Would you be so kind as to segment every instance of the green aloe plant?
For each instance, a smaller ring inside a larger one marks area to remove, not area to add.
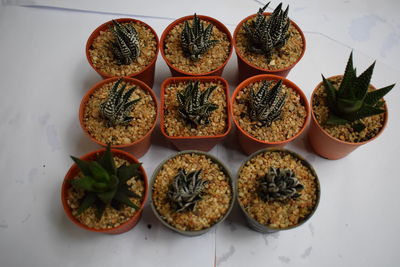
[[[127,65],[135,61],[140,54],[140,49],[138,33],[132,24],[128,23],[122,24],[117,21],[113,20],[112,21],[113,26],[109,26],[110,31],[112,32],[115,38],[115,41],[111,42],[112,51],[119,65]]]
[[[337,125],[351,123],[354,129],[360,131],[366,127],[359,119],[383,113],[386,111],[382,108],[384,104],[383,97],[396,85],[393,84],[377,90],[371,91],[368,90],[373,71],[375,64],[375,62],[369,67],[359,76],[356,75],[356,70],[353,66],[352,52],[351,52],[342,80],[338,88],[335,88],[331,82],[322,75],[324,87],[327,95],[327,99],[329,110],[329,116],[326,124],[331,125]]]
[[[120,209],[123,203],[124,204],[137,210],[140,208],[130,200],[131,197],[142,198],[128,188],[127,181],[133,177],[138,177],[141,175],[138,170],[142,163],[137,163],[128,165],[124,164],[117,168],[109,145],[108,145],[105,152],[95,160],[91,161],[87,161],[71,156],[72,160],[76,163],[82,174],[82,176],[78,178],[69,180],[69,182],[76,190],[83,190],[84,194],[83,198],[80,201],[80,205],[76,213],[79,215],[93,205],[96,211],[96,217],[100,220],[107,205],[111,205],[114,209]]]

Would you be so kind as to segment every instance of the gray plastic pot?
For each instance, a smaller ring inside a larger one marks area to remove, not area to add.
[[[209,231],[218,224],[225,220],[231,211],[235,200],[235,195],[236,191],[234,187],[232,176],[229,171],[227,167],[218,159],[214,156],[208,153],[196,150],[187,150],[174,154],[166,159],[158,165],[154,172],[152,176],[150,191],[150,204],[153,211],[155,215],[161,222],[165,226],[171,230],[183,235],[188,236],[198,236],[203,234]],[[223,171],[228,178],[231,189],[232,194],[231,201],[228,208],[227,212],[216,222],[211,226],[207,228],[201,230],[193,231],[184,231],[176,228],[166,222],[158,212],[153,202],[153,188],[156,177],[163,166],[170,159],[183,154],[191,154],[193,153],[207,156],[209,158],[214,162],[221,166]]]
[[[291,151],[286,149],[272,148],[266,148],[268,149],[263,149],[256,152],[250,155],[244,162],[240,167],[237,173],[236,178],[236,196],[240,207],[246,218],[248,224],[250,228],[256,231],[263,233],[271,233],[283,230],[287,230],[295,228],[303,224],[310,219],[315,212],[318,206],[320,198],[320,185],[318,177],[314,169],[304,158],[297,154]],[[311,172],[316,178],[317,191],[316,202],[314,206],[312,211],[299,223],[295,225],[285,228],[276,228],[265,225],[260,223],[248,214],[242,204],[239,200],[238,186],[239,176],[242,169],[246,163],[254,157],[262,153],[267,152],[273,152],[276,151],[282,151],[288,153],[297,158],[300,159],[301,163],[307,167],[308,167]]]

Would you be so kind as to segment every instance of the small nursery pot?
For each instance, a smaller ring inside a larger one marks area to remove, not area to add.
[[[235,52],[237,56],[239,75],[239,82],[240,82],[252,76],[263,74],[271,74],[283,77],[286,77],[292,68],[300,61],[303,56],[305,52],[306,46],[306,40],[304,34],[298,25],[294,21],[290,20],[291,25],[293,25],[301,35],[303,46],[302,52],[298,59],[291,65],[281,69],[274,69],[276,70],[268,69],[264,69],[252,64],[238,51],[237,44],[237,36],[239,32],[242,27],[242,25],[250,19],[257,16],[257,14],[254,14],[247,17],[241,21],[235,29],[233,36],[233,45],[235,49]],[[271,15],[270,11],[262,14],[265,15]]]
[[[182,151],[175,154],[169,157],[162,162],[158,166],[155,170],[152,176],[151,187],[151,200],[150,204],[153,211],[155,215],[161,222],[165,226],[171,230],[176,232],[182,235],[189,236],[198,236],[206,233],[212,229],[215,226],[225,220],[231,211],[235,200],[235,192],[233,180],[228,168],[218,159],[212,155],[208,153],[200,151],[194,150],[185,150],[187,151]],[[229,183],[231,190],[231,197],[228,209],[227,209],[226,213],[213,224],[207,228],[199,230],[192,231],[188,230],[182,230],[175,227],[170,224],[160,215],[155,206],[153,198],[154,196],[154,186],[157,176],[162,169],[166,162],[171,159],[186,154],[192,154],[203,155],[210,159],[221,167],[224,174],[228,177]]]
[[[159,40],[157,35],[153,28],[147,24],[139,20],[128,18],[119,18],[114,20],[120,23],[125,23],[130,22],[139,23],[143,25],[150,30],[155,37],[156,45],[156,50],[155,55],[151,62],[140,71],[126,75],[126,76],[131,78],[135,78],[142,81],[147,84],[151,89],[154,83],[155,67],[158,53],[159,49]],[[112,21],[108,21],[98,27],[92,32],[87,41],[86,46],[86,56],[89,63],[94,70],[104,79],[113,77],[117,76],[105,72],[96,67],[93,63],[91,59],[89,51],[92,45],[95,38],[99,36],[101,31],[104,31],[108,29],[111,24],[112,26]]]
[[[132,229],[139,221],[141,217],[142,213],[148,194],[148,183],[147,176],[143,167],[141,166],[139,167],[144,183],[144,195],[143,200],[138,211],[127,221],[116,227],[108,229],[97,229],[89,227],[83,224],[76,219],[72,214],[71,210],[68,205],[67,200],[68,189],[71,187],[69,180],[70,180],[77,176],[80,171],[77,165],[74,163],[69,170],[64,178],[61,190],[61,199],[64,211],[69,219],[75,224],[81,228],[89,231],[102,233],[109,234],[120,234],[128,231]],[[129,153],[119,150],[112,149],[111,151],[113,155],[126,160],[131,163],[139,163],[139,161]],[[97,156],[103,154],[105,151],[105,149],[101,149],[93,152],[88,153],[80,158],[82,160],[95,160]]]
[[[272,147],[282,147],[291,142],[300,136],[305,130],[309,120],[310,115],[309,106],[307,99],[305,95],[301,89],[295,84],[289,80],[285,78],[274,75],[265,74],[261,75],[257,75],[247,79],[238,85],[233,94],[231,100],[231,105],[232,117],[235,124],[238,130],[237,133],[240,145],[243,151],[247,156],[261,149]],[[288,139],[282,141],[272,142],[260,140],[252,136],[241,127],[239,123],[236,119],[234,113],[234,105],[237,94],[244,88],[250,84],[262,80],[273,80],[277,81],[282,79],[283,83],[282,84],[293,89],[293,90],[299,94],[301,103],[304,107],[306,112],[306,117],[304,123],[302,127],[295,135]]]
[[[379,132],[372,138],[368,140],[361,142],[354,143],[340,140],[332,136],[321,127],[316,118],[312,107],[313,105],[314,95],[316,94],[316,90],[324,83],[320,82],[316,87],[313,92],[311,98],[310,104],[311,114],[311,121],[310,128],[308,134],[308,139],[310,144],[315,152],[319,155],[325,158],[333,160],[340,159],[346,156],[359,147],[372,141],[378,137],[382,133],[385,128],[387,124],[388,118],[388,111],[386,103],[384,105],[385,108],[383,125]],[[341,77],[343,75],[338,75],[327,78],[329,80],[337,77]],[[377,89],[373,86],[369,85],[375,90]]]
[[[224,138],[225,138],[231,129],[231,116],[229,98],[229,88],[228,84],[226,80],[220,77],[216,76],[208,76],[206,77],[172,77],[167,79],[162,83],[160,96],[161,100],[160,117],[160,128],[162,133],[179,151],[184,150],[194,150],[209,151]],[[165,95],[166,89],[168,85],[187,81],[194,81],[207,82],[218,81],[223,84],[226,97],[226,112],[227,116],[226,123],[226,129],[224,133],[216,135],[206,136],[172,136],[168,135],[165,129]]]
[[[154,129],[156,125],[158,114],[157,100],[155,95],[152,89],[142,81],[133,78],[123,77],[123,81],[128,82],[132,84],[140,86],[143,90],[148,92],[152,98],[154,102],[156,111],[156,117],[150,129],[144,136],[133,142],[128,144],[111,145],[112,148],[118,149],[122,149],[133,154],[135,157],[140,158],[147,152],[150,147],[151,143],[151,136]],[[90,134],[84,123],[84,115],[85,107],[90,98],[93,93],[107,83],[116,82],[120,77],[113,77],[101,81],[94,85],[84,96],[81,102],[79,112],[79,119],[81,127],[87,136],[94,142],[106,148],[107,144],[97,140]]]
[[[164,50],[165,44],[165,40],[171,30],[177,25],[187,20],[193,19],[195,15],[190,15],[178,19],[174,21],[169,25],[167,27],[162,34],[160,41],[160,48],[161,54],[163,58],[167,64],[170,70],[173,77],[182,76],[221,76],[224,69],[232,54],[233,47],[232,42],[232,37],[229,30],[226,27],[226,26],[219,21],[211,17],[206,16],[202,15],[197,15],[198,18],[211,23],[218,29],[222,32],[225,33],[230,43],[230,48],[229,54],[225,61],[219,67],[214,70],[202,73],[195,74],[181,70],[171,64],[171,63],[166,56]]]
[[[243,163],[239,169],[237,173],[236,180],[236,196],[240,207],[242,211],[246,218],[249,227],[254,230],[263,233],[271,233],[283,230],[287,230],[295,228],[303,224],[311,218],[315,212],[318,206],[320,199],[320,185],[318,177],[313,167],[302,157],[295,153],[291,151],[286,149],[272,148],[263,149],[256,152],[249,156]],[[294,225],[283,228],[277,228],[270,225],[263,224],[259,222],[248,213],[239,198],[239,182],[241,171],[250,160],[259,155],[266,152],[283,152],[289,154],[300,161],[302,165],[306,167],[315,178],[316,189],[316,196],[315,203],[311,211],[298,223]]]

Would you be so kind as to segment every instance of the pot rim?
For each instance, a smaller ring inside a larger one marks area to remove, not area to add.
[[[139,167],[144,183],[144,194],[143,199],[139,208],[133,215],[132,217],[123,223],[116,227],[104,229],[100,229],[92,228],[78,221],[72,214],[71,210],[68,205],[66,197],[67,190],[70,186],[67,181],[72,179],[76,176],[72,177],[74,172],[78,172],[79,174],[79,169],[75,162],[73,163],[67,172],[63,180],[61,188],[61,200],[64,211],[68,218],[76,225],[82,228],[90,231],[95,232],[107,233],[111,231],[116,231],[121,228],[125,227],[126,224],[130,223],[130,221],[134,220],[138,217],[140,217],[145,205],[149,193],[148,180],[147,175],[142,165]],[[131,154],[121,150],[117,149],[110,149],[114,156],[122,156],[126,160],[132,163],[140,163],[136,157]],[[88,153],[78,158],[85,160],[95,157],[99,154],[103,154],[106,150],[105,148],[97,150]]]
[[[223,23],[215,19],[215,18],[203,15],[196,15],[196,16],[202,20],[208,21],[221,31],[227,35],[228,40],[230,44],[229,48],[230,50],[228,56],[224,62],[217,68],[211,71],[196,74],[184,71],[179,69],[171,64],[167,58],[164,52],[165,39],[169,33],[176,25],[188,20],[193,19],[194,15],[190,15],[179,18],[170,23],[167,27],[163,32],[160,39],[160,52],[164,60],[170,68],[183,75],[190,76],[203,76],[212,75],[217,72],[224,68],[231,57],[233,50],[233,40],[229,30]]]
[[[160,95],[160,129],[162,133],[167,139],[176,140],[189,139],[194,140],[203,139],[222,138],[226,136],[230,132],[231,128],[231,108],[229,98],[229,86],[226,80],[219,76],[196,76],[194,77],[170,77],[164,80],[161,86]],[[199,136],[171,136],[166,133],[165,128],[165,121],[164,112],[165,100],[164,96],[165,94],[165,90],[168,85],[182,81],[196,81],[196,80],[208,82],[219,80],[224,85],[224,89],[226,96],[225,100],[226,102],[226,112],[227,116],[226,121],[226,129],[223,133],[215,135]]]
[[[236,52],[236,55],[244,62],[253,68],[263,72],[267,71],[271,73],[276,73],[290,70],[291,69],[301,60],[305,53],[306,47],[306,40],[303,32],[300,28],[293,20],[289,19],[291,24],[295,27],[300,34],[302,39],[303,45],[302,53],[301,53],[299,57],[295,62],[288,66],[284,68],[272,70],[273,69],[264,69],[257,66],[251,63],[241,54],[237,48],[237,45],[236,38],[243,24],[253,17],[257,16],[257,12],[241,20],[235,29],[233,36],[232,42]],[[263,15],[265,16],[273,14],[270,12],[264,12]]]
[[[386,128],[388,120],[388,109],[386,101],[382,98],[384,102],[385,112],[381,114],[384,114],[383,124],[378,133],[373,137],[372,138],[365,141],[359,142],[350,142],[341,140],[336,138],[332,136],[320,125],[315,116],[313,109],[313,103],[314,95],[316,94],[316,90],[320,88],[320,87],[323,83],[323,81],[322,81],[318,83],[318,84],[314,89],[311,96],[310,105],[310,111],[312,120],[320,131],[326,136],[330,139],[339,143],[351,146],[355,146],[357,147],[363,145],[372,141],[382,134],[383,130]],[[327,80],[338,77],[342,77],[344,75],[336,75],[326,78]],[[375,85],[370,84],[369,86],[371,86],[375,91],[376,89]]]
[[[315,170],[311,164],[301,156],[295,152],[287,149],[281,148],[266,148],[257,151],[248,156],[241,165],[237,172],[235,185],[236,191],[236,195],[237,201],[242,211],[246,216],[247,219],[260,228],[264,228],[268,232],[278,231],[285,230],[289,230],[297,227],[303,224],[307,221],[313,216],[316,211],[320,201],[321,189],[320,182],[317,174]],[[290,226],[286,228],[276,228],[265,225],[260,223],[249,215],[243,206],[239,198],[239,187],[238,185],[242,169],[246,164],[248,162],[254,157],[265,152],[282,152],[287,153],[291,155],[300,160],[302,164],[308,168],[315,177],[316,185],[317,185],[316,192],[316,201],[314,206],[310,213],[300,222],[297,224]]]
[[[302,134],[306,128],[309,122],[310,118],[310,107],[307,98],[302,90],[295,84],[291,81],[286,78],[279,76],[271,74],[261,74],[259,75],[253,76],[245,80],[238,85],[234,91],[231,98],[231,112],[232,112],[231,116],[237,128],[243,134],[250,139],[256,142],[268,145],[280,145],[288,143],[294,140]],[[282,80],[283,84],[289,87],[299,94],[300,98],[300,101],[304,107],[306,111],[306,115],[304,123],[300,130],[296,134],[290,138],[282,141],[273,141],[275,142],[261,140],[256,138],[252,136],[240,126],[235,117],[234,112],[234,105],[235,99],[238,93],[245,87],[250,84],[259,81],[263,80],[274,80],[272,81]]]
[[[233,177],[231,173],[224,163],[216,157],[209,153],[197,150],[185,150],[173,154],[169,156],[165,159],[157,166],[152,175],[150,186],[150,205],[154,213],[161,223],[169,229],[179,233],[180,234],[188,236],[197,236],[203,234],[207,232],[217,225],[225,220],[229,215],[232,209],[235,202],[236,197],[236,193],[235,184],[233,181]],[[228,208],[225,214],[210,227],[199,230],[192,231],[186,230],[181,230],[176,228],[165,221],[158,212],[154,204],[153,199],[153,189],[156,178],[161,169],[167,161],[183,154],[197,154],[204,155],[209,158],[215,163],[219,165],[222,169],[222,170],[228,178],[231,189],[231,200]]]
[[[141,89],[148,92],[152,98],[155,105],[156,114],[155,115],[155,119],[152,126],[145,135],[131,143],[126,144],[112,145],[110,147],[118,149],[123,149],[128,148],[140,143],[150,135],[151,135],[154,130],[157,123],[159,113],[158,110],[158,105],[156,96],[153,91],[148,85],[141,81],[137,79],[128,77],[111,77],[98,82],[89,89],[85,94],[81,101],[79,109],[79,119],[81,127],[86,135],[95,143],[106,148],[107,144],[99,141],[92,136],[87,129],[84,124],[84,112],[86,104],[89,100],[90,96],[97,90],[107,83],[111,83],[116,81],[119,79],[123,79],[123,81],[128,82],[133,85],[137,85],[141,87]]]
[[[85,51],[87,60],[92,68],[99,74],[103,77],[111,78],[116,77],[124,77],[120,76],[112,75],[102,71],[95,66],[92,62],[89,51],[94,39],[99,35],[101,31],[108,29],[108,25],[112,23],[112,20],[111,20],[104,23],[99,26],[94,30],[92,32],[87,40],[86,45]],[[132,76],[137,76],[145,72],[151,68],[155,63],[158,57],[159,49],[159,45],[160,43],[157,34],[153,28],[143,21],[131,18],[119,18],[114,20],[122,23],[129,22],[139,23],[145,25],[152,32],[155,37],[156,41],[156,48],[155,55],[148,65],[147,65],[141,70],[137,72],[131,73],[125,76],[131,77]]]

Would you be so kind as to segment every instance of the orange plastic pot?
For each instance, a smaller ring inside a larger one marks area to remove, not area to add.
[[[310,115],[309,106],[307,99],[302,90],[295,84],[289,80],[285,78],[274,75],[265,74],[261,75],[257,75],[247,79],[238,85],[238,86],[235,90],[231,99],[231,105],[232,117],[235,124],[238,130],[237,132],[239,143],[242,149],[245,154],[249,155],[261,149],[273,147],[283,147],[297,138],[304,132],[308,123]],[[234,115],[233,107],[237,94],[244,88],[250,84],[262,80],[272,80],[277,81],[282,79],[284,85],[291,88],[299,94],[301,103],[305,107],[307,115],[306,116],[305,121],[301,129],[292,137],[283,141],[271,142],[260,140],[252,136],[243,129],[240,126]]]
[[[128,231],[132,229],[139,221],[141,217],[144,205],[148,196],[148,183],[147,176],[143,167],[141,165],[139,168],[143,178],[145,190],[143,200],[138,211],[127,221],[116,227],[108,229],[97,229],[91,228],[83,224],[76,219],[72,214],[67,202],[67,198],[68,190],[71,186],[69,181],[77,176],[80,171],[77,165],[73,164],[67,173],[64,179],[61,190],[61,199],[64,211],[69,219],[75,224],[81,228],[90,231],[108,234],[120,234]],[[131,163],[140,163],[137,159],[128,153],[120,150],[111,149],[113,155],[121,158],[126,160]],[[101,149],[87,154],[81,157],[80,159],[85,160],[94,160],[105,152],[105,149]]]
[[[151,89],[154,83],[155,67],[158,53],[159,49],[159,40],[157,35],[153,28],[152,28],[147,24],[139,20],[128,18],[121,18],[114,20],[121,23],[125,23],[130,22],[139,23],[145,25],[154,35],[156,39],[156,52],[154,57],[150,63],[144,68],[141,71],[127,75],[127,77],[135,78],[142,81],[147,84]],[[89,50],[92,45],[95,38],[99,36],[101,31],[104,31],[108,29],[109,25],[112,25],[112,21],[108,21],[98,27],[92,32],[87,41],[86,46],[86,56],[88,61],[91,66],[103,79],[110,78],[115,76],[106,73],[100,70],[96,67],[93,64],[90,57]]]
[[[240,22],[236,28],[234,32],[233,39],[233,44],[237,57],[239,73],[239,82],[240,82],[252,76],[263,74],[271,74],[283,77],[286,77],[290,71],[300,60],[303,56],[305,52],[306,46],[306,40],[304,34],[298,25],[290,19],[291,24],[297,29],[301,36],[303,43],[303,49],[301,54],[299,58],[294,63],[287,67],[280,69],[273,70],[260,68],[249,62],[243,55],[238,52],[237,46],[236,39],[239,32],[242,27],[242,25],[250,19],[256,16],[258,14],[254,14],[247,17]],[[266,12],[262,15],[270,15],[270,12]]]
[[[316,91],[324,82],[320,82],[316,87],[313,92],[311,98],[311,123],[310,128],[308,134],[308,139],[311,146],[316,153],[321,156],[328,159],[334,160],[342,158],[346,156],[359,147],[376,139],[383,131],[387,124],[388,119],[387,104],[384,105],[385,109],[383,125],[377,135],[372,138],[368,140],[363,142],[353,143],[340,140],[332,136],[321,127],[316,118],[313,110],[312,105],[314,97]],[[332,79],[336,77],[340,77],[343,75],[336,75],[338,76],[333,76],[327,79]],[[376,89],[374,86],[370,85],[374,90]]]
[[[229,91],[228,84],[226,80],[220,77],[216,76],[207,76],[205,77],[172,77],[167,79],[162,83],[161,88],[161,93],[160,126],[161,131],[165,138],[169,140],[179,151],[184,150],[200,150],[206,152],[210,150],[224,138],[225,138],[231,129],[231,116],[229,100]],[[208,136],[170,136],[166,133],[165,128],[165,119],[164,115],[165,101],[165,90],[168,85],[181,82],[190,81],[197,81],[197,80],[205,82],[220,81],[224,86],[226,97],[226,112],[227,114],[226,129],[224,133],[218,135]]]
[[[142,137],[134,142],[129,144],[115,145],[111,145],[112,148],[118,149],[122,149],[133,154],[135,157],[139,158],[143,156],[147,152],[150,147],[151,143],[151,136],[154,129],[156,125],[158,114],[158,109],[156,96],[151,88],[143,82],[139,80],[127,77],[123,77],[123,80],[132,84],[140,86],[144,90],[148,92],[151,96],[155,104],[156,112],[156,117],[150,130]],[[94,85],[84,96],[81,102],[79,112],[79,116],[80,124],[83,130],[88,137],[94,142],[106,148],[107,144],[99,141],[92,137],[84,124],[84,112],[86,104],[93,92],[102,87],[104,84],[116,82],[120,77],[115,77],[107,79],[103,80]]]
[[[191,16],[186,16],[178,19],[174,21],[166,28],[162,34],[160,42],[160,46],[161,54],[163,58],[167,64],[171,72],[172,76],[176,77],[179,76],[221,76],[224,69],[232,54],[233,47],[232,44],[232,37],[229,31],[225,26],[225,25],[220,22],[214,18],[202,15],[198,15],[196,16],[202,20],[207,21],[211,23],[218,29],[227,35],[227,37],[230,43],[230,51],[228,56],[224,63],[214,70],[208,72],[196,74],[186,72],[175,67],[171,63],[167,58],[164,52],[165,40],[169,32],[177,25],[187,20],[193,19],[194,15],[189,15]]]

